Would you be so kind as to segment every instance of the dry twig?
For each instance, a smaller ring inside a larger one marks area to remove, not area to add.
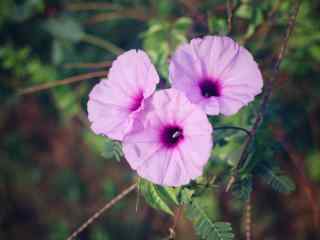
[[[107,76],[108,71],[100,71],[98,72],[94,72],[83,74],[82,74],[64,79],[38,85],[29,87],[24,89],[19,90],[17,94],[20,95],[26,95],[45,90],[59,86],[65,85],[81,81],[85,80],[99,77],[103,77]]]
[[[226,1],[227,15],[228,31],[229,35],[232,29],[232,15],[233,17],[232,6],[230,0],[228,0]]]
[[[102,61],[104,62],[90,63],[67,63],[62,66],[67,69],[82,68],[103,68],[110,67],[111,65],[111,61]]]
[[[91,217],[86,221],[70,235],[67,239],[67,240],[71,240],[75,238],[77,236],[86,228],[107,210],[111,208],[114,205],[121,200],[131,192],[137,187],[137,183],[135,183],[124,190],[109,202],[103,207],[99,210]]]
[[[251,232],[251,202],[250,197],[246,203],[245,208],[245,230],[246,240],[251,240],[252,237]]]
[[[118,8],[118,7],[111,3],[93,2],[80,2],[78,3],[68,3],[65,5],[65,9],[69,11],[81,11],[98,10],[109,10],[113,9]]]

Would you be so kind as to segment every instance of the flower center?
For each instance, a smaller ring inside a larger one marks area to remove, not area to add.
[[[205,78],[199,82],[199,86],[201,91],[201,95],[206,98],[209,98],[213,96],[215,97],[219,97],[221,94],[221,88],[219,83],[217,80],[213,80],[208,78]]]
[[[133,99],[133,102],[129,109],[132,113],[133,112],[140,108],[141,105],[144,98],[143,93],[141,90]]]
[[[161,134],[161,140],[164,146],[168,147],[166,148],[171,148],[176,146],[184,137],[183,135],[183,131],[181,127],[174,125],[171,125],[164,127]]]

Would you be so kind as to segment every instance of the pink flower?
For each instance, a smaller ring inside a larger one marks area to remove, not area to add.
[[[121,140],[127,132],[131,130],[134,120],[136,119],[143,108],[144,102],[145,99],[152,95],[155,90],[156,85],[159,81],[159,77],[148,56],[143,51],[130,50],[119,56],[113,63],[108,76],[108,80],[104,79],[94,87],[89,96],[88,107],[88,116],[91,123],[92,130],[97,134],[101,134],[117,140]]]
[[[202,174],[203,169],[209,158],[212,146],[212,128],[204,112],[198,106],[193,104],[187,99],[183,93],[173,89],[157,91],[148,101],[146,110],[140,120],[136,122],[134,129],[123,139],[123,150],[126,158],[132,168],[142,177],[147,179],[153,183],[170,186],[178,186],[186,184],[192,179],[194,179]]]
[[[208,115],[216,115],[220,113],[224,115],[231,115],[237,112],[242,107],[252,101],[256,95],[260,93],[263,85],[262,77],[257,64],[248,50],[238,44],[228,37],[212,36],[194,39],[189,43],[179,47],[171,59],[169,71],[170,78],[173,87],[184,92],[190,101],[201,106]]]

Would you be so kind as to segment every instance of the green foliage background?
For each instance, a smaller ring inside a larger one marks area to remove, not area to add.
[[[69,77],[99,71],[107,71],[111,61],[124,50],[141,47],[149,54],[160,73],[163,87],[168,85],[168,58],[178,45],[194,37],[209,34],[228,34],[250,50],[262,69],[265,81],[269,79],[272,66],[282,42],[293,0],[230,0],[233,7],[232,31],[228,33],[226,1],[212,0],[115,0],[111,1],[25,0],[0,0],[0,103],[1,107],[0,118],[0,239],[64,239],[89,216],[123,189],[137,179],[124,160],[118,143],[93,134],[89,128],[86,113],[86,105],[89,91],[99,78],[91,78],[71,84],[55,86],[59,81]],[[320,188],[320,27],[319,21],[320,3],[315,0],[303,0],[294,32],[290,39],[288,51],[281,68],[263,126],[259,130],[248,163],[241,169],[241,173],[230,194],[224,191],[231,170],[239,159],[245,136],[242,132],[231,130],[215,131],[215,147],[203,177],[183,189],[165,189],[139,179],[139,194],[132,194],[120,202],[80,235],[80,239],[100,240],[123,239],[167,239],[174,219],[171,215],[177,213],[177,205],[183,203],[185,213],[178,221],[175,239],[232,239],[231,226],[220,222],[231,222],[235,239],[244,239],[243,217],[245,201],[251,196],[253,239],[320,239]],[[211,117],[210,121],[216,126],[234,125],[249,129],[252,125],[258,103],[254,102],[233,117]],[[43,84],[51,84],[50,89],[22,95],[23,90]],[[213,176],[219,176],[213,184]]]

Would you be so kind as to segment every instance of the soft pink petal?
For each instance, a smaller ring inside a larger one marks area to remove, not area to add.
[[[169,186],[179,186],[184,185],[189,183],[191,179],[193,179],[186,170],[184,164],[184,163],[181,158],[180,152],[177,150],[172,151],[171,157],[169,161],[169,164],[165,172],[165,174],[162,180],[162,185]]]
[[[150,96],[155,90],[156,85],[159,81],[159,77],[155,69],[148,56],[143,51],[139,50],[130,50],[118,57],[114,62],[110,70],[108,78],[118,89],[130,96],[131,93],[140,90],[142,90],[144,94],[144,98]]]
[[[142,177],[145,178],[154,183],[163,185],[164,177],[167,171],[171,158],[171,152],[165,149],[161,149],[144,161],[144,164],[140,166],[137,170],[138,174]]]
[[[91,127],[93,131],[97,134],[108,136],[114,139],[121,140],[122,137],[131,126],[133,120],[128,117],[128,113],[122,109],[113,105],[103,104],[94,100],[90,100],[88,103],[88,111],[89,115],[88,116],[91,123]]]

